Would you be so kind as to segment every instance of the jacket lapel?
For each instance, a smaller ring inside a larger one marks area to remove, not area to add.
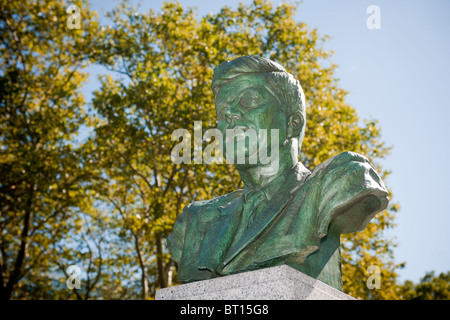
[[[198,264],[198,269],[206,269],[212,272],[215,272],[216,268],[222,261],[231,244],[240,221],[240,214],[239,210],[243,203],[243,195],[234,199],[230,202],[217,208],[220,212],[219,217],[209,225],[203,242]]]
[[[248,229],[243,235],[242,238],[232,245],[227,254],[221,266],[221,270],[229,263],[246,247],[264,231],[284,210],[290,202],[292,198],[292,192],[290,192],[300,180],[303,180],[304,176],[303,172],[298,171],[302,169],[297,166],[297,170],[288,176],[286,183],[282,188],[284,192],[279,192],[269,201],[267,205],[258,215]]]

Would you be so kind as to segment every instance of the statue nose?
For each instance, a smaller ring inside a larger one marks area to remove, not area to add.
[[[232,109],[230,108],[226,111],[225,116],[225,118],[227,122],[227,123],[231,123],[232,121],[240,119],[240,117],[237,113],[233,112],[229,109]]]

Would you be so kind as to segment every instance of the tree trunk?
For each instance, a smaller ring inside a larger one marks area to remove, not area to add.
[[[167,287],[167,281],[165,272],[165,268],[163,259],[162,244],[162,238],[160,233],[158,233],[156,237],[156,241],[157,253],[156,258],[157,258],[158,278],[158,284],[160,288],[164,288]]]
[[[141,248],[139,237],[136,235],[134,235],[135,241],[135,246],[138,256],[139,263],[141,270],[142,274],[141,278],[142,292],[142,299],[144,300],[148,299],[149,291],[148,276]]]
[[[14,268],[5,287],[2,288],[1,297],[2,300],[9,300],[16,285],[21,276],[23,265],[27,250],[28,246],[28,242],[29,230],[33,216],[32,207],[33,203],[34,189],[34,184],[31,184],[29,191],[26,210],[23,223],[23,230],[22,228],[20,247],[15,261]]]

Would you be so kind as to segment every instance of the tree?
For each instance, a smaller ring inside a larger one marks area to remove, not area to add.
[[[236,10],[225,7],[218,13],[196,18],[194,9],[183,9],[179,3],[165,3],[159,13],[152,11],[142,13],[125,3],[109,13],[114,25],[101,27],[98,62],[122,77],[115,80],[110,76],[102,77],[102,88],[95,93],[93,106],[99,117],[93,142],[97,151],[97,161],[108,181],[108,192],[103,194],[104,201],[109,202],[120,215],[122,224],[137,244],[135,257],[141,267],[143,299],[154,293],[147,288],[151,270],[155,270],[153,289],[166,286],[170,260],[164,242],[183,206],[191,201],[207,199],[227,193],[241,185],[236,169],[227,165],[174,164],[170,158],[171,150],[178,141],[171,141],[171,133],[178,128],[193,128],[193,121],[202,121],[202,131],[215,126],[214,98],[210,88],[213,68],[224,61],[243,55],[259,55],[278,61],[301,82],[307,101],[307,126],[300,159],[309,169],[335,155],[348,149],[363,154],[373,161],[385,179],[389,173],[377,164],[377,160],[387,156],[390,148],[381,141],[377,122],[373,120],[360,125],[356,110],[345,101],[347,92],[341,88],[333,73],[337,65],[327,63],[332,54],[321,47],[328,37],[320,37],[316,30],[294,20],[296,9],[295,5],[283,4],[276,7],[268,1],[255,0],[250,5],[240,4]],[[364,232],[343,236],[344,291],[356,297],[380,299],[397,297],[396,269],[401,266],[394,263],[392,250],[393,244],[382,231],[394,227],[394,216],[398,209],[398,204],[391,204],[389,208],[378,215]],[[384,286],[383,290],[371,290],[366,287],[367,269],[371,264],[381,267]]]
[[[418,284],[415,284],[410,281],[406,281],[400,288],[400,298],[407,300],[450,300],[450,272],[445,273],[441,273],[437,277],[433,271],[425,273],[427,274],[422,278]]]
[[[89,11],[86,3],[77,2],[78,7],[86,9],[81,17],[82,29],[69,29],[66,22],[68,16],[65,1],[11,1],[1,0],[0,11],[0,133],[0,177],[0,295],[1,299],[18,298],[29,298],[48,295],[52,288],[48,283],[57,258],[52,250],[53,246],[63,238],[68,227],[65,221],[75,213],[73,209],[85,198],[86,189],[81,187],[81,182],[89,179],[89,173],[84,168],[74,137],[86,119],[84,112],[84,100],[78,89],[87,76],[80,71],[90,59],[89,45],[94,42],[93,37],[97,24],[94,14]],[[76,229],[78,225],[72,224],[70,230]]]
[[[333,53],[322,49],[327,37],[318,36],[318,31],[294,20],[296,5],[283,4],[276,7],[268,1],[256,0],[249,5],[241,4],[235,11],[225,6],[220,12],[197,18],[193,8],[184,9],[179,3],[165,3],[160,12],[140,12],[125,1],[109,14],[112,26],[100,26],[86,2],[75,3],[81,10],[81,28],[77,29],[64,1],[51,0],[37,3],[0,1],[0,52],[0,147],[0,298],[49,299],[147,299],[153,297],[156,289],[167,286],[172,265],[165,241],[177,217],[187,203],[223,195],[243,185],[233,166],[223,164],[173,163],[170,152],[179,141],[172,141],[173,130],[184,128],[194,132],[194,121],[202,121],[201,133],[216,125],[213,94],[210,89],[214,66],[239,56],[257,54],[278,61],[301,82],[307,101],[307,129],[299,160],[311,169],[334,155],[346,150],[358,152],[372,160],[385,179],[389,173],[376,162],[388,155],[390,149],[380,139],[380,128],[375,120],[366,121],[361,126],[355,109],[344,100],[347,94],[334,75],[335,65],[329,62]],[[446,296],[440,288],[448,277],[431,278],[416,286],[409,283],[398,287],[396,270],[403,264],[395,264],[392,249],[395,244],[383,232],[393,227],[398,204],[391,204],[389,209],[379,214],[364,232],[342,236],[342,250],[344,291],[358,298],[381,299],[428,297],[430,282],[434,297]],[[101,87],[94,95],[90,109],[79,90],[87,75],[80,70],[93,60],[111,71],[101,78]],[[69,290],[66,285],[69,265],[83,266],[80,289]],[[369,266],[380,267],[381,289],[368,289]],[[76,134],[87,126],[94,130],[86,141],[77,141]],[[202,141],[202,151],[211,141]]]

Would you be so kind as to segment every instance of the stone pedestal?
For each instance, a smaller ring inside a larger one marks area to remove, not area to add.
[[[324,283],[302,273],[286,265],[274,267],[241,273],[233,275],[195,282],[180,285],[157,290],[155,300],[353,300],[354,298]]]

